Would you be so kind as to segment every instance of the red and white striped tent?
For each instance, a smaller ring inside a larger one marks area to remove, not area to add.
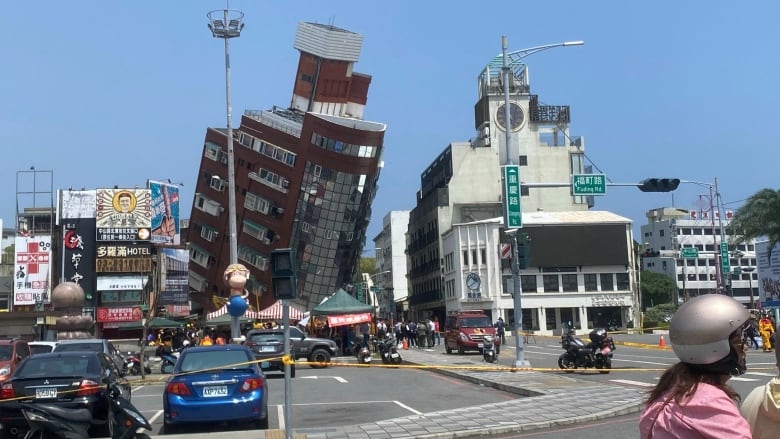
[[[259,315],[258,319],[277,320],[281,320],[283,317],[283,308],[282,301],[280,300],[257,313]],[[304,311],[301,310],[290,304],[289,309],[289,320],[300,320],[304,318]]]

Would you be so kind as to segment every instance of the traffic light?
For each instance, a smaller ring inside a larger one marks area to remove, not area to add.
[[[668,192],[673,191],[677,189],[680,183],[680,179],[674,178],[649,178],[641,181],[638,187],[641,191],[646,192]]]
[[[522,234],[517,237],[517,244],[518,268],[523,269],[528,268],[531,262],[530,257],[530,241],[528,235]]]
[[[297,298],[296,274],[295,270],[296,264],[294,251],[290,248],[272,250],[271,256],[272,284],[274,299],[279,299],[288,300]]]

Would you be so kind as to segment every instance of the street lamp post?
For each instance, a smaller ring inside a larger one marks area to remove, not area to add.
[[[504,106],[506,165],[516,164],[511,153],[512,132],[510,128],[512,118],[510,108],[510,80],[511,69],[508,59],[512,55],[512,62],[517,63],[520,59],[543,50],[558,47],[582,45],[584,41],[575,41],[552,44],[524,49],[509,54],[507,50],[508,42],[506,36],[502,36],[502,75]],[[524,358],[523,338],[521,334],[522,328],[522,308],[521,295],[522,291],[519,278],[519,262],[517,229],[507,229],[506,233],[512,233],[512,260],[513,302],[515,321],[514,336],[516,352],[515,367],[530,367],[530,363]],[[517,199],[521,198],[522,194],[517,194]],[[509,227],[509,223],[505,222],[505,226]],[[517,180],[521,182],[519,174]],[[506,197],[503,201],[506,206]]]
[[[232,112],[230,96],[230,72],[229,39],[239,37],[244,25],[243,21],[244,13],[236,10],[225,9],[212,11],[207,14],[209,28],[215,38],[224,39],[226,96],[227,140],[228,192],[229,202],[228,213],[230,265],[238,263],[237,248],[237,233],[235,171],[232,126]],[[231,319],[231,338],[237,340],[240,336],[240,317],[234,315]]]

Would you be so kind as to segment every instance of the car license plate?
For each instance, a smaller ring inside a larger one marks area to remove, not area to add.
[[[275,347],[273,346],[261,346],[260,352],[273,352],[275,351]]]
[[[228,392],[227,390],[227,386],[206,386],[203,390],[203,397],[214,397],[227,396]]]
[[[36,388],[36,398],[38,399],[51,398],[56,398],[57,396],[57,389],[55,388]]]
[[[399,356],[399,354],[397,353],[391,353],[391,358],[398,358]]]

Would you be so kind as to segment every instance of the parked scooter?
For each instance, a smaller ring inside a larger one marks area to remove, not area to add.
[[[358,364],[370,364],[372,360],[372,355],[368,347],[361,344],[355,343],[353,340],[351,347],[353,352],[355,352],[356,357]]]
[[[47,439],[51,438],[66,439],[81,439],[89,437],[89,432],[92,416],[89,410],[85,408],[65,408],[55,405],[40,403],[33,404],[19,404],[20,409],[27,422],[29,429],[23,439]]]
[[[149,438],[148,434],[142,433],[137,433],[138,428],[142,428],[151,431],[152,427],[146,418],[124,397],[122,387],[116,383],[112,383],[108,388],[107,392],[110,402],[113,426],[112,430],[112,439]]]
[[[18,406],[26,420],[29,428],[23,439],[83,439],[89,437],[92,416],[89,410],[85,408],[70,408],[44,403],[19,403]],[[109,427],[112,439],[149,438],[145,433],[137,434],[137,430],[141,428],[151,431],[152,427],[148,421],[124,396],[122,387],[116,383],[112,383],[107,387],[106,394],[109,400],[111,414]]]
[[[498,344],[500,341],[498,338],[488,334],[484,334],[482,345],[483,360],[489,363],[493,363],[498,360],[499,350]]]
[[[388,336],[383,340],[378,343],[378,349],[382,362],[386,364],[402,364],[402,358],[400,354],[397,349],[397,345],[396,340],[392,337]]]
[[[129,372],[130,373],[135,376],[139,375],[141,371],[141,362],[137,353],[131,352],[127,352],[126,359],[126,367]],[[144,359],[144,370],[146,374],[150,374],[152,369],[149,360],[149,358],[145,356]]]
[[[179,351],[173,350],[167,346],[159,346],[156,351],[156,355],[161,358],[160,367],[160,372],[163,374],[171,374],[178,359],[179,355]]]
[[[613,340],[604,328],[596,328],[589,335],[590,340],[587,344],[579,338],[575,337],[573,329],[566,330],[562,336],[561,345],[567,351],[559,356],[558,363],[560,368],[570,372],[578,368],[582,368],[595,367],[601,373],[609,373],[615,345]]]

